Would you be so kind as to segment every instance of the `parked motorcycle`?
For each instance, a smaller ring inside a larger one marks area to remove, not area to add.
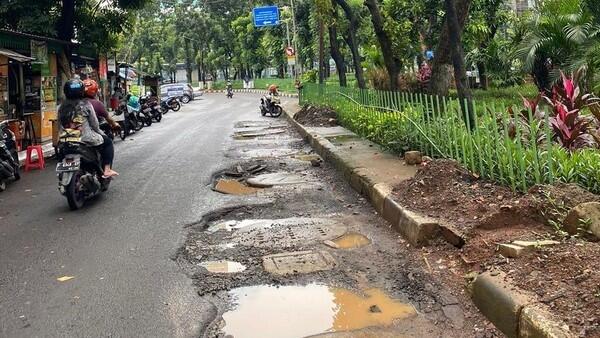
[[[19,162],[17,149],[15,136],[8,126],[8,122],[4,121],[0,123],[0,191],[4,191],[6,188],[7,181],[12,180],[20,180],[19,167]]]
[[[155,96],[147,95],[141,98],[140,97],[140,102],[142,111],[149,113],[152,119],[156,122],[161,122],[162,118],[162,112],[158,100]]]
[[[84,205],[85,201],[103,192],[107,191],[112,179],[103,177],[103,171],[100,154],[92,147],[80,142],[80,136],[78,131],[65,131],[60,137],[60,142],[57,149],[57,153],[58,163],[56,169],[59,182],[59,192],[66,197],[71,210],[75,210],[79,209]]]
[[[268,114],[272,117],[278,117],[282,115],[283,111],[281,104],[281,100],[279,96],[273,95],[268,95],[261,98],[261,104],[260,108],[262,117]]]
[[[161,99],[161,107],[162,113],[163,115],[168,113],[170,111],[168,110],[173,110],[175,112],[179,111],[181,107],[181,105],[177,99],[176,97],[166,97]]]
[[[139,120],[135,110],[127,105],[125,102],[121,102],[118,109],[115,112],[115,116],[113,117],[120,126],[121,127],[120,134],[121,139],[124,140],[131,134],[142,129],[144,125],[143,121]]]

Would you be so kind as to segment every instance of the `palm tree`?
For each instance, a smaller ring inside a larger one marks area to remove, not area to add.
[[[528,31],[521,44],[518,54],[523,61],[524,69],[532,75],[536,84],[540,90],[549,93],[553,84],[560,80],[560,72],[571,73],[577,70],[585,76],[586,89],[591,89],[598,66],[598,57],[600,53],[600,26],[594,22],[593,16],[587,11],[582,0],[548,0],[541,3],[534,11],[531,18],[526,25]]]

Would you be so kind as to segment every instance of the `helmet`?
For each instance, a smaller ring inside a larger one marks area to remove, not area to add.
[[[270,85],[268,89],[270,93],[274,93],[276,92],[278,87],[276,86],[278,85],[273,84],[271,85]]]
[[[85,96],[89,97],[90,98],[95,98],[98,91],[99,90],[97,82],[91,79],[87,79],[83,81],[83,83],[85,87]]]
[[[83,82],[81,80],[77,79],[71,79],[66,82],[63,88],[63,90],[64,94],[67,99],[79,99],[84,98],[85,94],[85,86]]]

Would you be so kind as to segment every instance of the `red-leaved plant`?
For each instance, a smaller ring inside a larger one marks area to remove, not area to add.
[[[554,85],[551,98],[544,96],[544,99],[552,110],[549,120],[555,134],[555,138],[557,142],[567,149],[573,149],[587,147],[593,147],[597,145],[594,139],[590,133],[590,126],[594,119],[584,117],[580,114],[583,109],[596,101],[591,94],[581,95],[580,88],[574,78],[568,78],[563,72],[561,84]]]

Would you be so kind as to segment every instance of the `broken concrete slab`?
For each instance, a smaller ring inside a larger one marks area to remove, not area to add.
[[[568,326],[562,323],[547,311],[543,309],[541,305],[537,304],[532,304],[524,307],[521,311],[519,330],[519,338],[536,338],[540,337],[555,338],[564,338],[575,337],[569,330]]]
[[[557,245],[561,243],[561,242],[556,241],[552,240],[548,240],[528,241],[517,240],[512,242],[512,244],[518,246],[526,248],[535,248],[539,247]]]
[[[247,180],[247,183],[251,186],[259,188],[267,188],[275,186],[309,183],[310,180],[300,175],[295,174],[283,173],[272,173],[268,174],[265,174],[254,177]]]
[[[302,251],[298,252],[286,252],[278,254],[263,256],[263,266],[266,271],[272,274],[279,275],[306,274],[319,271],[329,270],[336,266],[335,260],[327,251]]]
[[[498,246],[498,250],[502,256],[510,258],[516,258],[520,256],[527,250],[526,247],[521,246],[513,244],[501,244]]]

